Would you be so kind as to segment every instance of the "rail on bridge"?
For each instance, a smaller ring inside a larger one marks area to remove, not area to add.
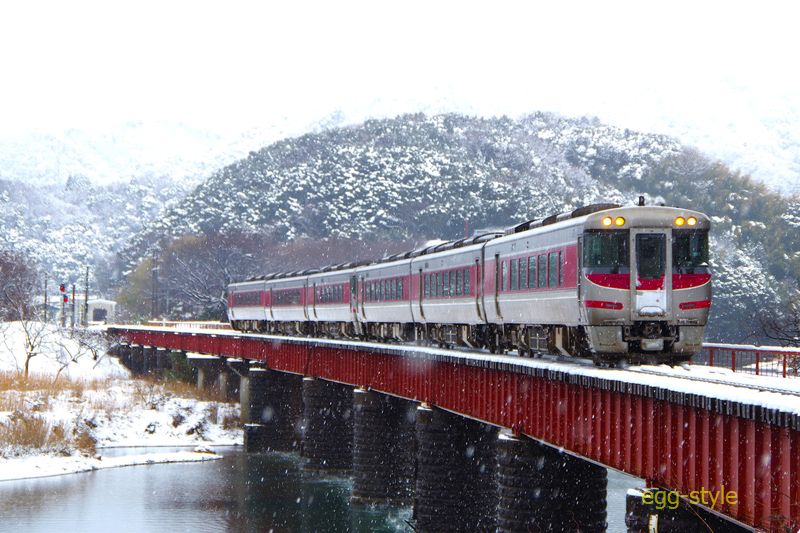
[[[475,353],[466,353],[403,345],[385,345],[346,341],[250,335],[235,332],[114,326],[109,330],[127,343],[254,361],[269,369],[328,380],[428,404],[527,436],[595,462],[647,480],[648,485],[688,495],[695,491],[736,491],[736,503],[723,502],[714,510],[748,526],[775,531],[800,525],[800,397],[723,385],[701,385],[673,377],[648,375],[625,370],[600,369],[589,365]]]

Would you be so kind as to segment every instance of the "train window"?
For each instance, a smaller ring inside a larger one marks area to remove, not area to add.
[[[399,281],[396,277],[393,281],[393,299],[395,300],[399,299]]]
[[[445,296],[449,296],[450,294],[450,272],[445,272],[442,274],[443,280],[442,284],[443,286],[443,290],[442,295]]]
[[[456,277],[455,294],[458,295],[462,295],[463,291],[463,274],[461,270],[457,270],[459,271],[456,271]]]
[[[507,289],[506,283],[506,279],[508,279],[507,271],[508,265],[506,261],[502,261],[501,274],[499,286],[500,290],[502,291]]]
[[[456,294],[456,272],[451,270],[450,275],[450,295],[452,296]]]
[[[424,293],[425,297],[429,297],[431,295],[430,286],[431,288],[430,279],[430,274],[426,274],[424,277]]]
[[[527,258],[519,258],[519,279],[520,289],[526,289],[528,285],[527,276]]]
[[[515,290],[519,289],[518,267],[519,259],[511,259],[510,262],[510,289]]]
[[[470,281],[470,270],[468,269],[464,269],[464,294],[467,295],[471,294]]]
[[[559,254],[555,252],[551,252],[548,257],[549,261],[548,270],[548,287],[557,287],[558,283],[559,258]]]
[[[435,276],[436,276],[436,284],[435,286],[436,296],[441,296],[442,294],[442,274],[437,272]]]
[[[528,288],[537,288],[536,267],[536,256],[529,256],[528,259]]]
[[[663,277],[665,272],[666,254],[666,235],[662,233],[656,233],[652,234],[636,234],[636,254],[637,276],[640,279],[659,279]]]
[[[583,267],[589,269],[594,273],[607,274],[623,274],[629,272],[629,230],[599,230],[585,232],[583,238]]]
[[[708,237],[708,231],[684,230],[673,230],[673,240],[672,251],[673,271],[679,274],[704,274],[708,273],[709,260]]]
[[[547,285],[547,266],[546,255],[538,255],[538,288],[545,288]]]

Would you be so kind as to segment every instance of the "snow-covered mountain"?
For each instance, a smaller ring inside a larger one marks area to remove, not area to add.
[[[655,201],[702,210],[715,218],[714,265],[718,281],[711,338],[737,341],[754,328],[751,318],[760,309],[777,304],[781,286],[798,267],[800,244],[791,239],[791,210],[786,200],[671,138],[612,127],[591,119],[569,119],[541,112],[516,120],[505,118],[484,119],[452,114],[431,116],[415,114],[324,131],[274,143],[213,174],[187,197],[137,235],[121,256],[128,270],[157,242],[162,246],[182,234],[257,233],[283,242],[305,237],[316,239],[340,238],[418,240],[461,237],[467,224],[472,228],[504,226],[598,202],[632,203],[640,193]],[[310,256],[305,267],[321,266],[324,260]]]
[[[25,182],[0,180],[0,247],[25,252],[59,280],[74,281],[89,263],[103,288],[106,280],[120,280],[156,248],[164,248],[181,235],[256,234],[270,242],[289,242],[302,237],[318,240],[335,238],[407,242],[460,237],[467,228],[501,227],[597,202],[632,203],[640,193],[655,201],[695,208],[714,216],[714,264],[717,277],[712,338],[736,341],[753,329],[749,319],[760,309],[776,305],[800,268],[800,243],[794,238],[800,207],[667,136],[647,134],[602,124],[596,119],[570,119],[542,112],[519,119],[414,114],[338,128],[344,117],[331,117],[327,129],[271,143],[212,173],[194,188],[200,169],[188,181],[154,177],[133,179],[99,186],[78,173],[59,183],[47,182],[48,171]],[[324,263],[307,246],[307,268]],[[259,259],[246,251],[252,266]]]
[[[114,254],[125,247],[132,235],[140,231],[145,223],[154,219],[161,210],[171,205],[191,190],[189,186],[165,178],[132,179],[125,182],[100,186],[92,185],[86,176],[72,176],[64,183],[35,186],[14,181],[0,180],[0,248],[20,252],[35,261],[43,272],[56,282],[70,283],[81,280],[85,267],[89,266],[101,289],[107,285],[107,279],[115,276],[108,271]]]

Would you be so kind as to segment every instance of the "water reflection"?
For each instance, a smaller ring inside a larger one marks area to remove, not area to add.
[[[219,448],[225,459],[201,463],[153,465],[104,470],[91,473],[0,483],[0,532],[120,532],[281,532],[411,532],[405,522],[411,515],[410,509],[376,508],[352,506],[349,501],[351,481],[340,478],[325,478],[303,472],[299,466],[299,457],[289,454],[247,455],[238,448]],[[608,510],[609,532],[624,532],[625,489],[642,484],[631,477],[609,471]],[[103,450],[106,455],[133,454],[169,451],[162,448],[147,450]]]
[[[249,455],[227,448],[223,460],[203,463],[152,465],[106,470],[84,474],[0,483],[0,531],[29,532],[73,531],[90,532],[124,531],[139,532],[186,531],[209,532],[229,531],[233,532],[392,531],[407,531],[404,520],[411,515],[408,509],[367,508],[349,505],[350,481],[343,479],[330,479],[307,475],[300,470],[297,457],[290,455]]]

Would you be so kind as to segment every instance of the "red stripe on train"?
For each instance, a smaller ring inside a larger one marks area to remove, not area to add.
[[[675,290],[697,287],[705,284],[709,282],[711,278],[711,274],[673,274],[672,279],[672,288]]]
[[[622,310],[624,306],[619,302],[615,302],[592,300],[585,300],[584,303],[585,307],[590,308],[604,309],[617,310]]]
[[[700,301],[684,302],[679,305],[679,309],[684,310],[703,309],[710,308],[711,304],[711,300],[702,300]]]
[[[630,274],[587,274],[586,278],[593,283],[607,288],[626,289],[630,289]]]

